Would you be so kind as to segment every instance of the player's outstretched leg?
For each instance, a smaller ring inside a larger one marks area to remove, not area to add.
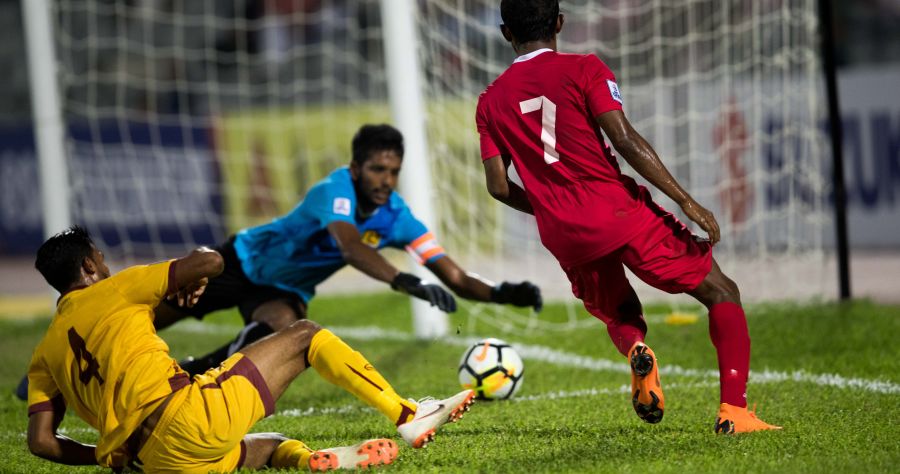
[[[411,446],[415,448],[425,447],[434,437],[436,430],[445,424],[455,422],[460,419],[474,402],[475,394],[473,390],[465,390],[453,396],[443,400],[425,399],[418,401],[415,416],[410,420],[398,426],[398,431],[402,438]]]
[[[326,380],[345,389],[382,413],[398,426],[398,430],[405,441],[415,448],[423,447],[433,439],[436,430],[448,422],[453,422],[459,419],[472,403],[474,398],[474,391],[467,390],[445,400],[429,400],[416,403],[400,397],[388,382],[359,352],[355,351],[330,331],[323,329],[315,333],[309,346],[308,359],[311,366]]]
[[[762,430],[781,429],[777,426],[768,424],[756,418],[754,412],[747,409],[746,387],[749,374],[750,350],[751,345],[745,314],[741,305],[739,289],[735,283],[722,273],[717,263],[713,260],[710,272],[697,288],[688,292],[709,309],[709,333],[717,354],[720,377],[720,408],[714,429],[716,433],[742,433]]]
[[[649,423],[657,423],[662,420],[664,411],[664,396],[661,388],[658,370],[658,362],[652,350],[642,342],[636,342],[629,351],[628,358],[632,373],[632,403],[635,411],[642,420]]]

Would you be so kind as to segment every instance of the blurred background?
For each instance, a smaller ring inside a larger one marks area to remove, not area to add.
[[[379,1],[323,0],[59,0],[50,2],[68,181],[65,197],[71,222],[88,226],[117,267],[177,255],[198,244],[213,245],[241,228],[266,221],[291,209],[315,181],[349,160],[349,138],[363,122],[395,122],[391,107],[383,11]],[[617,73],[628,115],[693,195],[716,212],[725,235],[716,256],[752,301],[835,299],[837,288],[830,153],[816,1],[790,0],[606,0],[561,2],[567,21],[560,44],[562,50],[597,54]],[[472,114],[478,95],[514,58],[498,31],[500,2],[423,0],[412,3],[419,71],[410,71],[421,78],[427,146],[427,159],[436,232],[454,259],[492,278],[529,278],[541,283],[551,298],[571,301],[566,278],[539,243],[532,220],[494,204],[484,189]],[[900,303],[900,77],[900,0],[833,0],[833,9],[848,201],[853,296]],[[0,2],[0,150],[0,312],[19,314],[50,308],[47,289],[31,262],[45,234],[22,5],[19,0]],[[385,289],[353,272],[343,272],[324,291],[364,291]],[[641,287],[642,297],[653,299],[665,296]]]

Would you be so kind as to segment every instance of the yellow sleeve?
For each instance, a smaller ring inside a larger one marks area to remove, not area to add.
[[[53,411],[57,413],[63,413],[65,410],[65,404],[62,395],[46,365],[37,350],[28,369],[28,415],[43,411]]]
[[[155,264],[130,267],[110,277],[118,292],[129,302],[135,304],[146,304],[157,305],[163,297],[175,291],[175,282],[174,278],[175,260]]]

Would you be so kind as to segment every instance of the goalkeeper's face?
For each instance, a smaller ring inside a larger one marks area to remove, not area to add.
[[[369,211],[388,202],[390,196],[397,184],[402,162],[402,158],[393,150],[373,151],[362,164],[351,162],[351,173],[356,186],[358,201]]]

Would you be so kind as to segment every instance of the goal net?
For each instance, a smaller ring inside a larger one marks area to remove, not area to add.
[[[385,64],[379,1],[252,0],[171,2],[153,1],[56,0],[53,5],[71,190],[72,219],[94,232],[113,260],[126,264],[177,255],[198,244],[215,244],[231,233],[289,211],[316,180],[349,161],[351,136],[363,122],[391,122]],[[717,215],[724,235],[715,257],[751,301],[832,296],[835,279],[830,259],[829,155],[821,127],[825,116],[817,45],[815,0],[585,0],[562,2],[566,23],[559,42],[561,51],[598,54],[617,74],[628,116],[684,186]],[[576,313],[564,274],[539,242],[533,219],[497,205],[486,192],[473,117],[477,96],[514,58],[499,32],[499,2],[482,0],[426,0],[416,2],[421,70],[425,91],[427,128],[439,239],[457,261],[489,278],[536,281],[550,297],[568,300],[571,315]],[[486,306],[466,305],[469,312],[511,327],[535,325],[534,318]],[[655,300],[666,296],[636,283],[643,298]],[[674,210],[674,205],[656,194],[664,206]]]

